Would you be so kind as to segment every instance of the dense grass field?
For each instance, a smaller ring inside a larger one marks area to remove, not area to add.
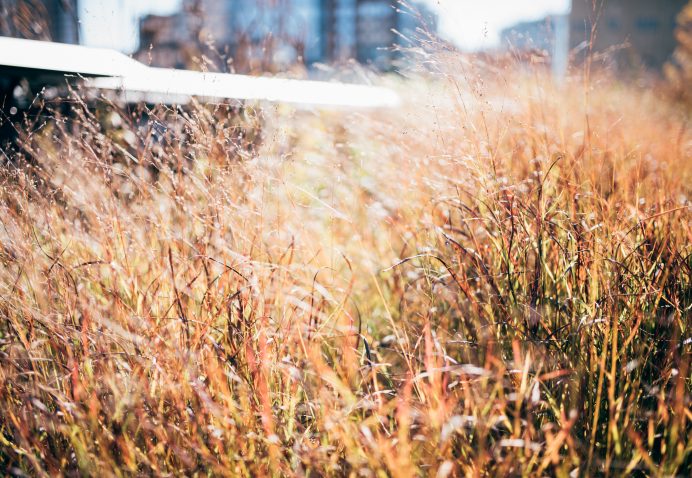
[[[105,104],[94,110],[75,100],[71,120],[48,111],[21,137],[25,153],[9,153],[0,170],[0,473],[21,476],[440,476],[687,476],[691,473],[692,143],[689,111],[671,102],[653,86],[624,85],[606,75],[575,73],[559,85],[539,68],[499,68],[451,56],[430,61],[433,77],[388,80],[405,102],[393,111],[296,112],[286,107],[234,109],[203,105],[188,111],[154,108],[147,117]]]

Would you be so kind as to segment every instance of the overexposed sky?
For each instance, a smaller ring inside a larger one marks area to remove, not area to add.
[[[462,48],[469,50],[475,50],[499,45],[500,39],[499,35],[502,29],[521,21],[540,19],[548,14],[568,13],[571,0],[426,0],[433,7],[439,12],[440,32],[441,36],[452,41]]]
[[[454,42],[463,49],[472,50],[496,46],[499,42],[499,34],[502,29],[517,22],[538,19],[550,13],[567,13],[571,0],[423,0],[439,12],[441,36]],[[80,16],[82,31],[82,42],[86,45],[113,48],[126,52],[131,52],[136,49],[138,40],[138,18],[148,13],[166,14],[175,12],[181,4],[181,0],[81,0],[80,5]]]
[[[128,53],[134,52],[138,45],[138,18],[149,13],[164,14],[174,13],[182,4],[181,0],[82,0],[78,2],[81,27],[81,43],[91,46],[113,48]]]

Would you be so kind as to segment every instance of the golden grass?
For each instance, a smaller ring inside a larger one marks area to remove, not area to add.
[[[280,108],[234,114],[202,107],[189,114],[156,109],[146,125],[136,129],[126,113],[104,105],[96,115],[77,105],[72,121],[54,120],[23,142],[33,160],[3,165],[0,195],[0,468],[15,475],[439,476],[684,476],[690,472],[690,321],[692,302],[692,140],[687,115],[651,91],[625,86],[605,76],[555,85],[541,72],[473,67],[460,58],[447,58],[434,77],[397,83],[406,105],[396,112],[299,114]],[[153,117],[172,127],[155,141]],[[259,123],[264,141],[246,138]]]

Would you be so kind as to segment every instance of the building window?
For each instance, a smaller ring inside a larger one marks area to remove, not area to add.
[[[641,17],[636,20],[635,26],[638,30],[646,32],[655,32],[658,28],[659,22],[657,18],[649,17]]]

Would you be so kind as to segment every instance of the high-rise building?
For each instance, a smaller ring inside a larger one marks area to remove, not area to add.
[[[52,41],[75,44],[79,43],[79,31],[78,4],[77,0],[0,0],[0,36],[7,36],[28,39]]]

